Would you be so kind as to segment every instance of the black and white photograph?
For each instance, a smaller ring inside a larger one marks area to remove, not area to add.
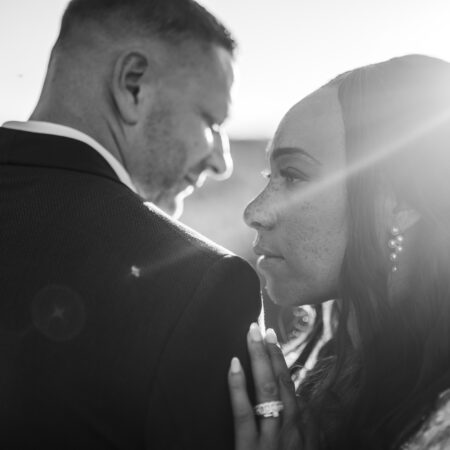
[[[450,450],[450,1],[441,0],[0,0],[0,450]]]

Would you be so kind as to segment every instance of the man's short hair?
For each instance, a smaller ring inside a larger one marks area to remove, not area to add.
[[[194,42],[205,45],[219,45],[233,54],[236,44],[229,30],[202,6],[192,0],[71,0],[62,18],[61,28],[56,47],[71,47],[74,43],[74,37],[80,34],[87,25],[92,24],[98,31],[120,39],[120,36],[147,37],[155,37],[166,43],[178,45],[187,42]]]

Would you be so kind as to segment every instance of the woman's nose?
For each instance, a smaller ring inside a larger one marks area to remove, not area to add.
[[[265,195],[265,191],[263,191],[253,200],[248,204],[244,211],[243,217],[246,224],[250,227],[256,229],[260,229],[262,228],[269,229],[273,228],[276,220],[274,211],[267,199]]]

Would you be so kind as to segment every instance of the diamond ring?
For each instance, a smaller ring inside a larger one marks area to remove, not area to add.
[[[280,401],[269,401],[271,402],[266,402],[258,404],[254,407],[255,413],[257,415],[265,418],[274,417],[279,417],[280,413],[283,409],[283,403]]]

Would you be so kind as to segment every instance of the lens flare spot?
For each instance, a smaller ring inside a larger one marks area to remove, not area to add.
[[[130,272],[133,277],[138,278],[141,276],[141,269],[138,267],[134,265],[132,266],[131,267]]]
[[[38,330],[48,338],[57,341],[63,341],[71,339],[79,335],[83,328],[86,320],[85,308],[81,296],[66,286],[50,285],[39,291],[32,303],[31,310],[33,323],[36,329]]]

